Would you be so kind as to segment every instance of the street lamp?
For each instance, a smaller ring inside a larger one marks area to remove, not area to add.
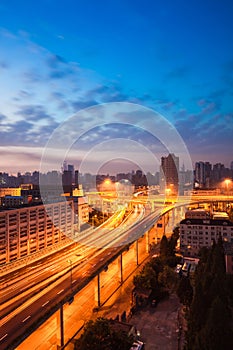
[[[72,260],[69,259],[69,260],[66,261],[70,264],[71,269],[70,267],[70,272],[71,286],[71,292],[72,290]]]
[[[231,182],[231,180],[230,179],[226,179],[225,181],[224,179],[224,182],[227,188],[227,194],[228,192],[229,186]]]
[[[94,224],[95,220],[97,217],[96,213],[93,217],[92,215],[92,225],[94,229]]]
[[[229,185],[231,184],[231,180],[229,179],[225,179],[224,182],[226,186],[227,190],[227,194],[229,197]]]

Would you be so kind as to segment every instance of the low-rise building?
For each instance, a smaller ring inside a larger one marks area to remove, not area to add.
[[[0,203],[2,207],[11,208],[19,207],[23,205],[28,203],[28,201],[22,196],[13,196],[9,195],[9,196],[2,197],[0,200]]]
[[[185,218],[189,218],[204,219],[209,218],[209,212],[203,209],[199,209],[199,208],[197,209],[193,209],[186,211],[185,216]]]
[[[233,242],[233,223],[227,219],[223,218],[219,219],[207,218],[186,218],[180,222],[180,248],[181,252],[185,255],[192,256],[197,256],[200,248],[205,247],[210,247],[213,243],[213,241],[217,242],[219,237],[222,237],[223,241],[228,242]]]
[[[11,188],[7,187],[8,188],[4,187],[1,187],[0,190],[0,197],[11,196],[21,196],[21,188],[19,187],[15,187]]]

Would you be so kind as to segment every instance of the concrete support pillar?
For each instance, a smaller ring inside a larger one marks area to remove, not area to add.
[[[174,229],[175,223],[175,213],[176,209],[174,208],[172,211],[172,219],[171,217],[172,224],[171,222],[172,226],[172,231]]]
[[[180,217],[183,218],[185,217],[185,207],[183,206],[181,207],[180,208]],[[182,220],[181,218],[180,220]]]
[[[166,219],[165,219],[167,214],[164,214],[162,217],[162,223],[163,231],[163,235],[166,235]]]
[[[146,240],[146,244],[145,242],[146,246],[146,253],[149,253],[150,251],[150,231],[147,231],[145,234]]]
[[[96,307],[100,307],[101,305],[101,298],[100,283],[100,272],[96,277],[95,292],[95,303]]]
[[[61,303],[60,308],[57,312],[57,349],[59,349],[64,346],[64,323],[63,310],[63,306]]]
[[[139,264],[139,256],[138,252],[139,254],[138,249],[138,240],[136,240],[135,243],[135,249],[134,247],[135,251],[136,263],[137,267]]]
[[[123,259],[122,252],[118,258],[118,269],[119,283],[122,284],[124,282],[123,277]]]

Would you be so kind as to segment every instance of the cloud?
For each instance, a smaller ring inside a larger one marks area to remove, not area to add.
[[[83,101],[77,100],[79,101],[71,101],[72,107],[73,107],[73,111],[76,112],[82,109],[84,109],[98,104],[99,103],[95,100],[89,100]]]
[[[43,76],[38,72],[39,71],[35,69],[32,69],[25,71],[22,75],[25,82],[28,83],[37,83],[42,81],[43,80]]]
[[[189,67],[185,66],[181,67],[178,67],[172,70],[168,73],[165,76],[166,80],[169,79],[179,79],[184,78],[188,75],[190,71]]]
[[[7,119],[7,117],[3,114],[0,113],[0,121],[3,121]]]
[[[4,69],[4,70],[9,68],[9,65],[6,63],[8,62],[2,61],[0,63],[0,69]]]
[[[9,146],[12,145],[28,145],[32,146],[37,144],[44,145],[54,130],[59,124],[52,116],[48,114],[44,107],[39,105],[25,105],[27,106],[22,106],[14,113],[18,116],[18,120],[10,120],[5,114],[0,114],[1,127],[0,131],[0,135],[1,145]]]
[[[50,68],[55,69],[61,65],[63,66],[63,65],[67,64],[66,60],[62,57],[56,54],[50,54],[47,60],[47,63]]]
[[[220,99],[221,100],[226,94],[228,90],[225,88],[220,88],[222,89],[217,89],[213,91],[208,94],[208,98],[210,98],[212,100]]]
[[[220,105],[215,102],[210,102],[206,104],[205,105],[201,112],[201,115],[209,115],[216,112],[220,109]]]
[[[19,109],[19,110],[14,114],[19,115],[24,118],[25,117],[27,117],[27,119],[33,121],[48,120],[50,121],[54,119],[54,118],[49,115],[46,111],[44,106],[40,105],[24,105],[26,106],[21,106]]]
[[[43,148],[39,147],[28,147],[14,146],[12,145],[7,147],[3,146],[0,146],[1,158],[1,167],[0,171],[6,170],[6,169],[10,172],[15,173],[19,171],[29,171],[38,170],[43,150]]]
[[[209,154],[214,154],[216,160],[216,155],[222,153],[222,157],[218,159],[223,159],[225,154],[229,156],[229,149],[233,149],[233,140],[232,136],[233,132],[233,113],[224,113],[220,112],[218,104],[205,99],[198,101],[198,103],[202,108],[200,112],[193,114],[189,114],[185,109],[176,114],[176,118],[175,125],[178,131],[181,135],[188,146],[190,151],[193,156],[200,153],[200,150],[202,150],[203,157]]]

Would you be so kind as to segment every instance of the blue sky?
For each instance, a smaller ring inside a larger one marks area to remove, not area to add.
[[[202,160],[214,163],[221,162],[228,166],[233,159],[233,22],[233,2],[226,0],[167,0],[163,1],[149,0],[76,0],[43,0],[39,2],[10,0],[1,0],[0,5],[0,146],[1,155],[0,170],[12,172],[38,169],[43,148],[53,131],[57,127],[70,116],[83,108],[106,102],[135,102],[159,112],[173,124],[185,142],[193,162]],[[116,137],[116,130],[109,128],[107,138]],[[104,139],[103,133],[97,130],[95,134]]]

